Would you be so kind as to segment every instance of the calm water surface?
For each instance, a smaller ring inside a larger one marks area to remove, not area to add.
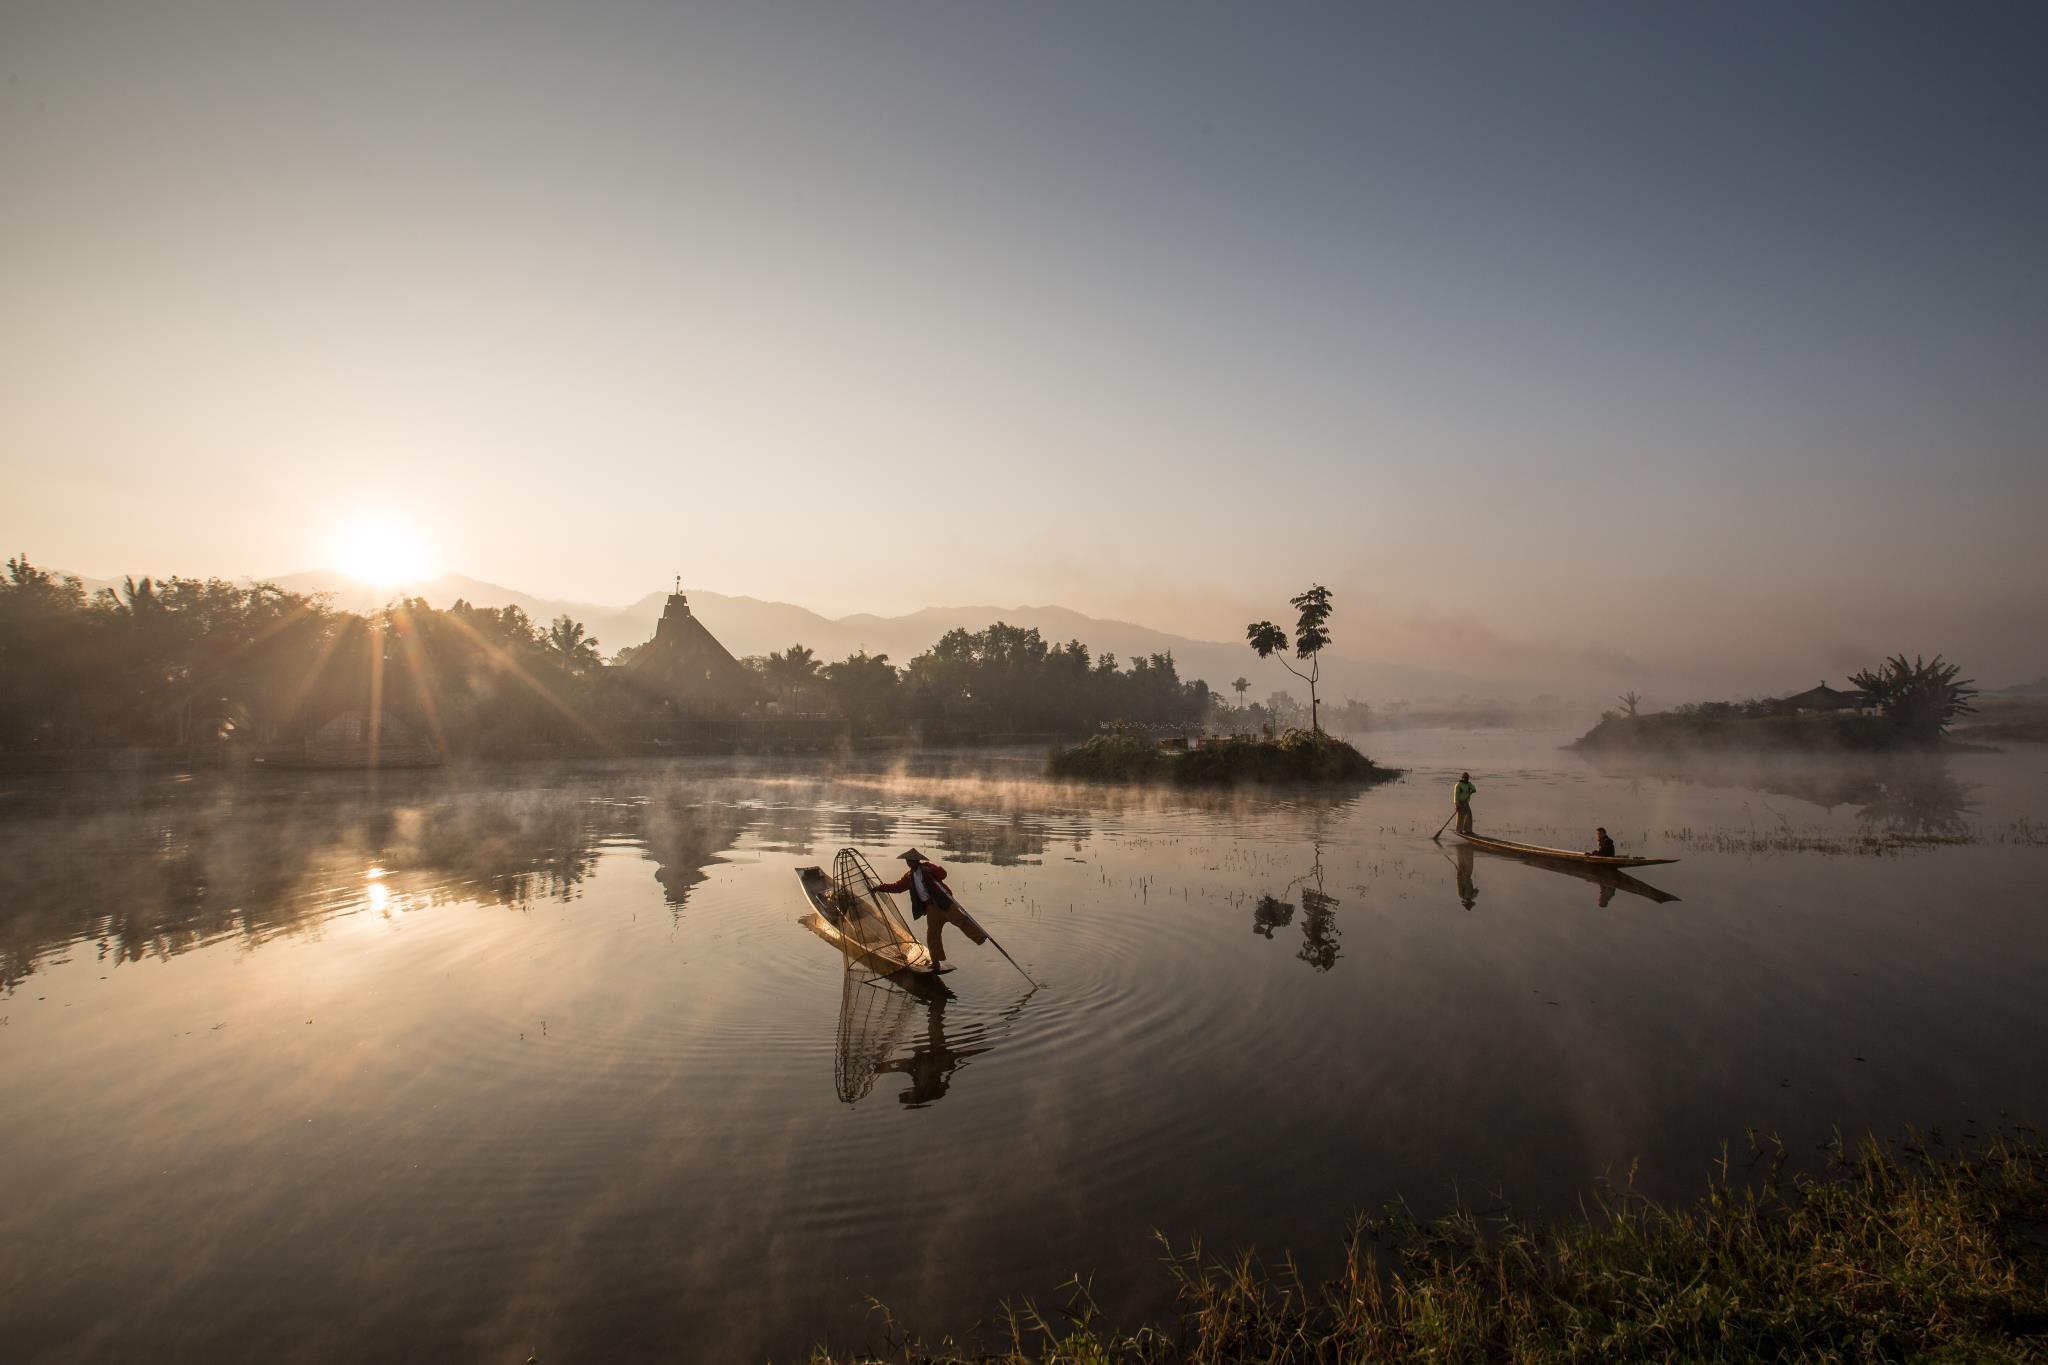
[[[972,1335],[1008,1296],[1056,1305],[1068,1276],[1093,1273],[1097,1299],[1125,1319],[1166,1307],[1152,1234],[1300,1252],[1313,1273],[1356,1211],[1401,1196],[1422,1213],[1503,1195],[1531,1208],[1566,1208],[1603,1176],[1671,1197],[1699,1189],[1722,1139],[1773,1129],[1808,1151],[1832,1132],[1938,1125],[1957,1133],[2048,1114],[2038,1001],[2048,966],[2047,748],[1896,763],[1774,764],[1710,771],[1601,770],[1555,748],[1562,736],[1426,731],[1375,736],[1368,747],[1412,776],[1366,793],[1208,798],[1045,786],[1035,752],[845,762],[674,761],[398,775],[287,775],[9,783],[0,808],[0,1337],[9,1360],[754,1359],[870,1340],[869,1295],[928,1331]],[[854,844],[880,863],[912,843],[953,867],[953,885],[1043,986],[956,938],[951,1000],[926,1001],[844,980],[836,954],[794,923],[804,908],[792,869]],[[1604,822],[1625,848],[1683,858],[1620,888],[1430,842],[1458,769],[1475,772],[1481,830],[1581,847]],[[1963,833],[1973,841],[1872,857],[1852,841],[1880,831]]]

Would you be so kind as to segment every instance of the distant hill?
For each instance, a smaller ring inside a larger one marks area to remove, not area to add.
[[[2021,683],[1997,689],[1986,689],[1984,695],[1989,696],[2048,696],[2048,675],[2032,682]]]
[[[1113,653],[1121,660],[1171,651],[1183,678],[1202,678],[1220,692],[1239,674],[1249,679],[1254,701],[1282,689],[1305,701],[1307,688],[1272,661],[1258,659],[1244,644],[1196,640],[1132,623],[1097,618],[1057,605],[932,607],[897,617],[862,613],[834,619],[792,604],[686,588],[694,612],[731,652],[742,657],[803,644],[828,661],[864,648],[904,665],[955,627],[977,631],[996,621],[1038,630],[1052,643],[1078,638],[1096,654]],[[444,575],[429,582],[385,590],[371,589],[328,570],[284,575],[270,580],[292,591],[330,593],[337,608],[368,611],[397,596],[415,595],[442,609],[460,597],[480,606],[518,606],[539,623],[565,613],[582,622],[607,654],[651,638],[667,595],[659,590],[621,608],[551,599],[460,575]],[[1467,675],[1353,658],[1334,650],[1324,658],[1324,695],[1331,700],[1491,695],[1495,688]]]

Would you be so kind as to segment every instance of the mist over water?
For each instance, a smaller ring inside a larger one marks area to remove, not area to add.
[[[1055,1305],[1067,1277],[1092,1272],[1098,1301],[1124,1319],[1166,1307],[1152,1231],[1327,1261],[1350,1213],[1400,1196],[1423,1214],[1466,1200],[1564,1211],[1603,1176],[1667,1198],[1698,1190],[1723,1139],[1776,1130],[1807,1155],[1834,1131],[1969,1130],[2048,1107],[2048,1064],[2030,1049],[2048,940],[2038,909],[2048,777],[2040,750],[1891,759],[1597,766],[1556,748],[1568,735],[1419,729],[1372,737],[1375,758],[1411,769],[1405,781],[1363,792],[1195,794],[1050,785],[1033,750],[919,755],[903,761],[659,760],[359,774],[15,781],[0,798],[0,1256],[8,1271],[0,1328],[22,1359],[756,1358],[866,1340],[870,1295],[925,1332],[973,1333],[1007,1296]],[[950,933],[950,999],[846,980],[835,952],[802,929],[796,869],[851,844],[881,864],[912,844],[950,866],[955,889],[1042,986]],[[1482,832],[1577,847],[1604,823],[1627,851],[1681,858],[1619,886],[1430,842],[1458,771],[1473,771]]]

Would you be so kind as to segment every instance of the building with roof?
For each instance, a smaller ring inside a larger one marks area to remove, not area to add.
[[[1861,711],[1872,705],[1869,695],[1861,690],[1839,690],[1829,687],[1824,680],[1814,688],[1776,700],[1775,706],[1785,713],[1794,714],[1827,713],[1846,711]]]
[[[678,581],[677,589],[669,595],[652,640],[631,651],[625,662],[607,667],[605,677],[615,690],[620,709],[640,715],[706,719],[739,716],[762,700],[760,681],[727,650],[692,612]]]

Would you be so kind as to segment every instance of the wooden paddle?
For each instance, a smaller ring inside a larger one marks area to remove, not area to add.
[[[1457,813],[1455,809],[1452,814],[1432,837],[1434,842],[1440,842],[1442,833],[1456,817]]]

